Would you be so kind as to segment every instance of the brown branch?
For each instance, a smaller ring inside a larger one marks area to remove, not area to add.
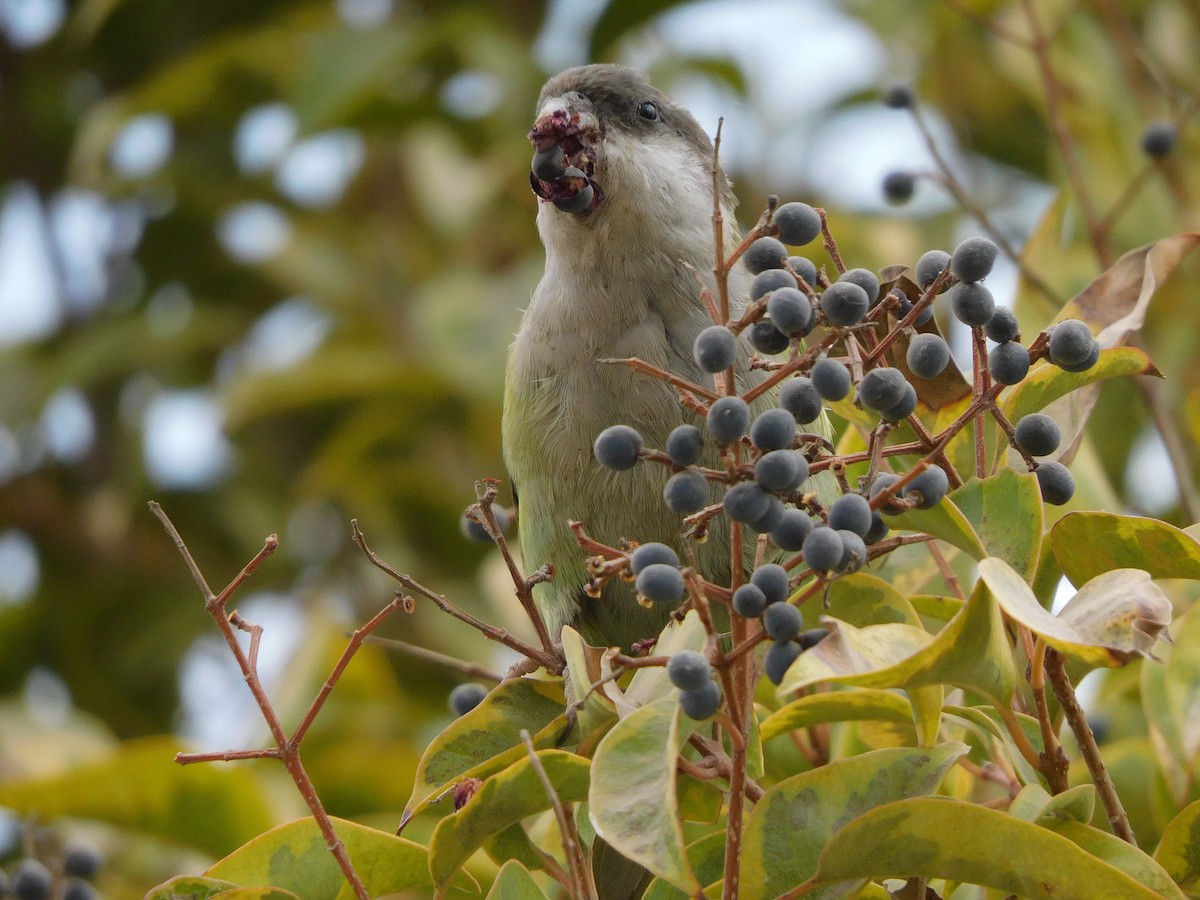
[[[365,642],[381,646],[458,672],[469,678],[481,679],[497,683],[504,680],[503,676],[496,673],[484,666],[469,662],[416,645],[394,639],[380,637],[372,634],[366,636]]]
[[[572,883],[572,897],[581,900],[594,900],[596,893],[588,873],[581,843],[571,815],[559,797],[535,749],[528,731],[521,728],[520,738],[528,754],[531,765],[549,797],[559,827],[561,839]]]

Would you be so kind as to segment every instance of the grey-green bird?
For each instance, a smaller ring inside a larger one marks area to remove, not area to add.
[[[676,390],[666,383],[601,359],[634,357],[711,388],[714,378],[701,372],[693,359],[693,340],[712,320],[700,297],[701,284],[713,290],[713,143],[692,115],[652,86],[643,72],[611,64],[572,68],[550,79],[541,92],[530,137],[536,150],[531,184],[540,198],[537,225],[546,253],[546,270],[525,312],[509,359],[503,425],[505,462],[519,501],[519,541],[527,568],[553,563],[555,579],[536,588],[536,600],[554,638],[565,623],[575,626],[592,645],[625,647],[659,632],[671,610],[639,606],[632,585],[613,579],[598,600],[584,596],[585,556],[567,527],[569,520],[580,520],[593,538],[614,546],[622,538],[671,544],[683,556],[682,519],[664,504],[661,490],[671,472],[663,465],[645,462],[619,473],[601,467],[592,456],[595,437],[607,426],[624,423],[638,430],[648,446],[662,448],[671,429],[686,422],[703,426],[696,415],[681,406]],[[704,575],[715,580],[729,577],[728,538],[718,531],[697,548]],[[723,173],[717,172],[718,191],[725,222],[725,253],[739,241],[732,192]],[[731,274],[730,289],[735,308],[745,301],[749,279],[740,266]]]

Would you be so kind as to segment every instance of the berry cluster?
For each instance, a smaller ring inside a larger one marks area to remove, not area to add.
[[[99,853],[89,845],[75,844],[67,847],[60,858],[53,860],[54,871],[42,861],[30,856],[19,861],[7,874],[0,869],[0,897],[11,897],[21,900],[94,900],[100,896],[90,882],[99,874],[102,863]],[[53,871],[62,873],[57,877]]]
[[[843,267],[818,211],[803,203],[787,203],[743,245],[740,260],[752,277],[748,305],[739,317],[704,328],[695,341],[692,355],[700,371],[716,377],[717,392],[698,386],[680,400],[703,416],[702,424],[675,427],[662,450],[647,447],[637,430],[621,423],[604,429],[595,440],[594,456],[601,465],[620,472],[641,464],[666,464],[673,470],[662,492],[665,505],[685,519],[681,529],[699,538],[715,516],[765,537],[783,560],[759,565],[729,599],[735,615],[759,620],[771,645],[763,662],[767,676],[777,684],[792,661],[824,636],[824,629],[805,630],[797,603],[812,593],[793,590],[812,577],[817,588],[854,571],[903,542],[889,536],[888,516],[936,506],[961,479],[941,450],[951,432],[931,436],[916,414],[925,381],[941,378],[952,365],[950,347],[932,324],[936,299],[943,294],[950,314],[973,332],[975,408],[994,414],[1036,476],[1045,502],[1061,504],[1070,500],[1075,488],[1069,471],[1057,461],[1034,459],[1055,453],[1062,437],[1054,420],[1038,412],[1009,424],[995,401],[1003,387],[1021,382],[1040,358],[1073,373],[1095,365],[1100,349],[1085,322],[1066,319],[1025,345],[1013,311],[997,304],[986,282],[1000,251],[989,238],[967,238],[950,253],[931,249],[906,275],[884,283],[869,269]],[[675,550],[658,543],[639,546],[627,555],[641,601],[677,606],[688,597],[688,587]],[[842,403],[878,417],[867,453],[840,457],[827,439],[802,429]],[[702,681],[676,681],[693,713],[715,708],[720,695],[708,673]],[[807,257],[791,255],[789,249],[823,234],[840,272],[831,279]],[[738,362],[741,339],[758,351],[749,368],[770,373],[738,394],[727,390]],[[906,425],[921,439],[904,449],[887,447],[888,432]],[[866,461],[868,470],[851,485],[845,466]],[[906,455],[922,457],[905,471],[886,471]],[[821,471],[833,473],[841,492],[831,496],[834,479],[814,480]],[[786,362],[766,358],[788,352]]]

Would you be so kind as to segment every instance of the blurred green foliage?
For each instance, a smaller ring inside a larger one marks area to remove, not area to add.
[[[72,313],[46,338],[0,348],[0,422],[21,447],[22,462],[0,486],[0,529],[19,528],[36,545],[41,577],[33,597],[0,607],[0,695],[18,695],[30,671],[41,666],[63,678],[77,708],[65,742],[87,721],[84,758],[100,758],[114,740],[169,733],[179,724],[179,668],[186,650],[212,627],[177,552],[145,507],[151,497],[165,505],[215,589],[233,577],[269,533],[279,532],[283,547],[243,590],[285,591],[307,615],[303,649],[277,684],[284,721],[295,723],[338,653],[342,633],[380,608],[391,590],[350,543],[348,520],[356,517],[381,556],[478,613],[520,628],[487,552],[460,539],[458,521],[477,477],[500,476],[499,415],[505,350],[542,264],[525,175],[530,110],[544,76],[531,47],[548,14],[544,4],[516,0],[402,1],[375,25],[351,24],[331,2],[82,0],[47,42],[23,49],[0,37],[0,185],[30,185],[44,204],[74,188],[141,210],[141,240],[107,258],[108,293],[95,309]],[[1200,85],[1200,12],[1185,0],[1078,5],[1061,0],[1034,4],[1050,44],[1058,109],[1050,109],[1021,3],[932,1],[903,4],[852,3],[844,10],[876,34],[894,76],[913,81],[926,111],[941,121],[973,203],[993,211],[1035,182],[1058,196],[1025,255],[1052,298],[1023,282],[1020,300],[1039,324],[1124,250],[1200,225],[1200,135],[1192,118]],[[457,674],[371,649],[356,660],[307,742],[310,768],[333,814],[393,821],[409,791],[419,751],[448,718],[443,701]],[[363,162],[346,192],[333,204],[302,205],[282,194],[272,173],[239,170],[232,143],[243,114],[264,103],[286,103],[296,114],[300,138],[346,128],[362,137]],[[233,452],[229,472],[201,490],[163,489],[146,473],[141,412],[156,390],[213,390]],[[923,213],[830,203],[835,187],[806,179],[801,165],[785,179],[807,201],[827,207],[844,256],[858,265],[911,264],[928,247],[950,247],[980,224],[950,204]],[[592,59],[649,58],[660,85],[712,78],[755,115],[771,113],[733,54],[670,55],[658,15],[684,4],[616,1],[606,4],[587,45]],[[1200,324],[1193,259],[1157,295],[1141,339],[1168,380],[1157,388],[1194,480],[1200,425],[1200,372],[1193,363]],[[1142,510],[1136,472],[1127,491],[1125,468],[1132,446],[1153,421],[1138,388],[1130,380],[1106,386],[1079,461],[1089,474],[1088,502]],[[305,298],[332,323],[321,346],[295,364],[272,370],[238,354],[262,315],[294,296]],[[233,259],[216,236],[223,215],[249,200],[273,204],[290,222],[291,240],[271,258],[248,264]],[[94,441],[82,459],[63,463],[39,451],[38,423],[47,400],[65,386],[81,390],[94,416]],[[168,116],[175,140],[167,165],[143,177],[121,176],[110,163],[112,143],[129,120],[146,112]],[[487,659],[491,648],[467,629],[424,607],[390,622],[384,633],[465,657]],[[79,759],[48,760],[12,728],[0,730],[0,780],[52,773]],[[1180,144],[1169,158],[1152,165],[1137,146],[1143,124],[1166,117],[1181,124]],[[134,893],[179,865],[126,846],[130,884],[110,883],[113,896]],[[757,167],[733,173],[746,223],[752,221],[779,171]],[[482,75],[495,94],[478,115],[446,103],[446,91],[463,72]],[[804,128],[879,105],[874,93],[835,93]],[[298,813],[276,773],[261,772],[276,822]],[[792,53],[821,34],[781,35],[762,54]],[[188,845],[166,818],[142,832]],[[188,297],[163,327],[164,289]],[[1105,220],[1104,242],[1089,239],[1088,216]],[[1164,517],[1182,526],[1192,522],[1179,504]],[[1017,244],[1021,225],[997,216]],[[1055,128],[1070,135],[1066,159]]]

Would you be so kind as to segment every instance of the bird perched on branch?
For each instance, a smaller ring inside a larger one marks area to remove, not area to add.
[[[670,473],[663,465],[643,463],[624,473],[602,468],[593,457],[593,443],[601,429],[620,422],[636,428],[649,446],[662,448],[671,429],[686,422],[701,424],[669,384],[603,359],[636,358],[710,388],[714,378],[701,372],[692,357],[696,335],[713,321],[700,296],[702,285],[713,291],[713,143],[693,116],[650,84],[644,72],[616,65],[592,65],[565,70],[543,86],[530,136],[536,150],[530,184],[540,198],[537,225],[546,253],[546,270],[526,310],[509,360],[503,424],[505,460],[519,503],[519,539],[526,565],[554,564],[554,580],[536,588],[537,604],[555,638],[564,624],[573,624],[591,644],[628,648],[631,642],[658,635],[670,610],[640,607],[632,585],[613,579],[598,599],[584,595],[585,558],[566,523],[579,519],[593,538],[614,546],[622,537],[667,543],[682,552],[682,519],[663,504],[662,488]],[[714,538],[701,546],[701,564],[709,578],[729,574],[729,543]],[[732,192],[723,172],[715,179],[725,223],[725,253],[738,241]],[[739,300],[746,296],[746,275],[739,269],[731,274],[731,293]]]

